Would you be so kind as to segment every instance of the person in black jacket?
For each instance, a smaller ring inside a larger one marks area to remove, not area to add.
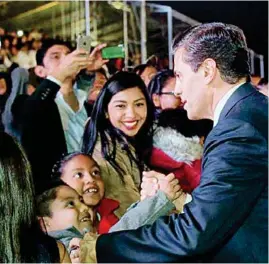
[[[74,151],[79,149],[85,123],[88,117],[87,106],[85,105],[86,95],[84,91],[72,88],[77,74],[83,69],[95,70],[100,68],[106,61],[102,59],[100,50],[105,46],[105,44],[97,46],[88,57],[85,50],[76,50],[72,52],[68,44],[58,40],[50,40],[43,44],[41,49],[37,51],[36,57],[37,65],[34,72],[40,77],[44,79],[33,94],[25,100],[24,105],[21,140],[33,169],[34,183],[37,190],[49,177],[54,163],[60,158],[63,153]]]

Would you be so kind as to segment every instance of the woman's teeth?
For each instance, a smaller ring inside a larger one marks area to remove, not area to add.
[[[136,126],[138,122],[139,121],[135,121],[131,122],[123,122],[124,125],[128,128],[132,128]]]

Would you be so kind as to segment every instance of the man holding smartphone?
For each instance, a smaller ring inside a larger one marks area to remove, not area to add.
[[[94,71],[102,67],[108,61],[101,58],[101,49],[107,45],[103,44],[96,47],[89,56],[81,56],[89,53],[86,50],[78,49],[72,52],[70,47],[67,43],[57,40],[49,40],[43,44],[41,49],[37,51],[36,59],[37,63],[35,70],[36,75],[44,79],[40,85],[32,95],[26,99],[23,113],[22,136],[22,144],[25,149],[33,169],[35,187],[38,189],[50,176],[51,171],[54,164],[60,158],[63,153],[75,151],[79,150],[80,144],[84,129],[84,125],[88,117],[87,105],[85,102],[87,95],[84,91],[72,88],[77,75],[82,69]]]

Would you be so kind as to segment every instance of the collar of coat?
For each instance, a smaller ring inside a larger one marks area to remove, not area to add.
[[[186,137],[177,131],[171,128],[158,127],[155,131],[153,138],[153,146],[161,150],[169,156],[175,160],[179,162],[184,162],[190,164],[195,160],[202,158],[203,148],[199,142],[200,140],[198,136],[190,137]]]

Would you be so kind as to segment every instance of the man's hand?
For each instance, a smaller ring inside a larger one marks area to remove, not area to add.
[[[173,173],[171,173],[166,176],[163,174],[159,173],[155,171],[150,171],[148,172],[144,172],[141,186],[142,190],[141,191],[141,200],[145,199],[146,197],[155,195],[158,189],[163,191],[166,195],[169,200],[173,201],[182,195],[183,192],[180,186],[178,181],[175,177]]]
[[[89,63],[86,69],[86,72],[89,73],[93,71],[95,71],[101,68],[104,64],[108,62],[110,60],[104,60],[102,57],[101,51],[105,46],[106,48],[107,44],[98,44],[91,53],[89,57]]]
[[[72,78],[73,80],[75,76],[83,69],[87,68],[89,64],[89,58],[84,55],[88,53],[85,50],[81,49],[80,50],[76,50],[69,54],[64,57],[59,64],[59,65],[54,68],[47,74],[52,76],[63,83],[67,78]]]
[[[96,245],[97,239],[99,235],[89,232],[90,233],[86,233],[83,239],[81,240],[80,245],[80,262],[83,263],[97,263],[96,252]]]
[[[159,188],[158,181],[160,178],[165,177],[165,175],[157,172],[155,171],[144,171],[141,185],[141,193],[140,191],[141,197],[141,201],[148,197],[154,196],[157,192]]]

